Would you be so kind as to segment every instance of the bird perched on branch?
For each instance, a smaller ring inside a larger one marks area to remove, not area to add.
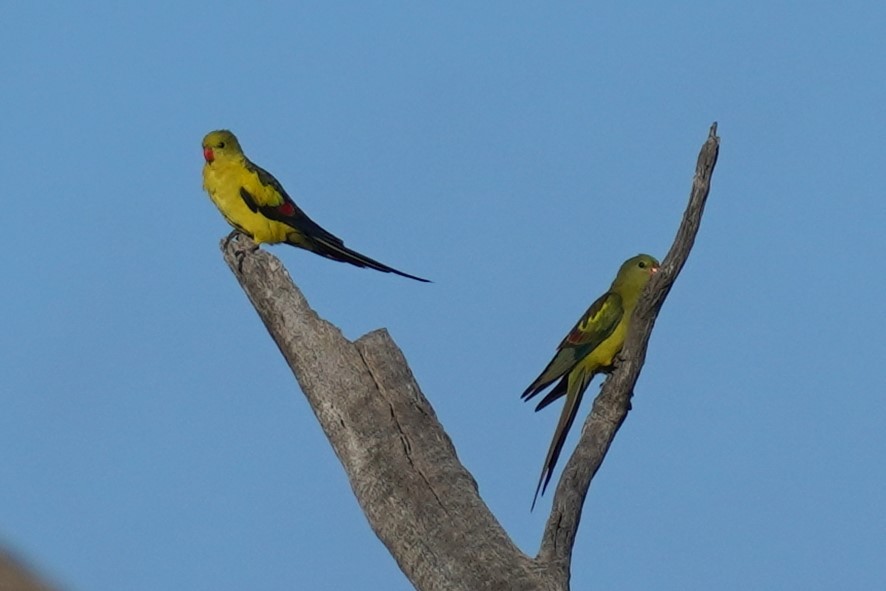
[[[245,156],[235,135],[226,129],[207,133],[202,142],[205,163],[203,170],[203,184],[211,199],[234,230],[247,235],[256,243],[284,243],[305,249],[330,259],[401,276],[424,282],[428,280],[395,269],[346,247],[342,240],[324,229],[312,220],[298,207],[272,175],[252,162]]]
[[[659,262],[651,255],[641,254],[624,261],[609,290],[594,302],[560,344],[553,359],[520,397],[524,400],[529,400],[559,380],[536,407],[536,411],[541,410],[565,394],[566,400],[545,460],[532,505],[533,509],[541,490],[542,495],[549,482],[584,393],[593,377],[599,373],[611,371],[614,359],[623,346],[632,313],[648,280],[659,268]]]

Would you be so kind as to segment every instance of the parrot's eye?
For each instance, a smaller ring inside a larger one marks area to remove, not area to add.
[[[642,268],[646,268],[647,266],[648,265],[644,262],[643,261],[639,262],[639,267]]]
[[[217,145],[218,148],[223,149],[225,146],[225,142],[221,141],[223,142],[219,142]]]

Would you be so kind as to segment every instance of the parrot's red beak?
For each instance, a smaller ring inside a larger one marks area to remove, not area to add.
[[[654,266],[650,268],[650,275],[657,273],[660,269],[660,266]]]
[[[204,147],[203,149],[204,157],[207,163],[210,163],[214,161],[214,155],[213,151],[211,147]]]

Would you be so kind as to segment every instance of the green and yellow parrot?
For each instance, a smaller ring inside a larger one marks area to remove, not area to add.
[[[402,272],[346,247],[342,240],[325,230],[306,215],[287,194],[280,183],[268,172],[250,161],[244,154],[235,135],[226,129],[207,133],[202,142],[205,163],[203,170],[203,184],[211,199],[231,226],[250,237],[255,243],[284,243],[305,249],[330,259],[401,276],[424,282],[429,280]]]
[[[648,280],[659,268],[659,262],[650,255],[640,254],[624,262],[609,290],[592,304],[561,343],[553,359],[520,397],[528,401],[559,379],[556,384],[538,404],[535,411],[541,410],[557,399],[565,395],[566,401],[547,454],[532,504],[533,509],[540,491],[543,494],[549,482],[584,393],[593,377],[599,373],[611,371],[614,359],[623,346],[632,313]]]

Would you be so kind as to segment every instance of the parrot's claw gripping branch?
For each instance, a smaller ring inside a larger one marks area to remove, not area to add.
[[[248,236],[237,230],[233,230],[221,241],[221,248],[224,253],[230,248],[237,262],[237,270],[241,275],[243,272],[243,262],[247,256],[254,253],[259,250],[259,246]]]

